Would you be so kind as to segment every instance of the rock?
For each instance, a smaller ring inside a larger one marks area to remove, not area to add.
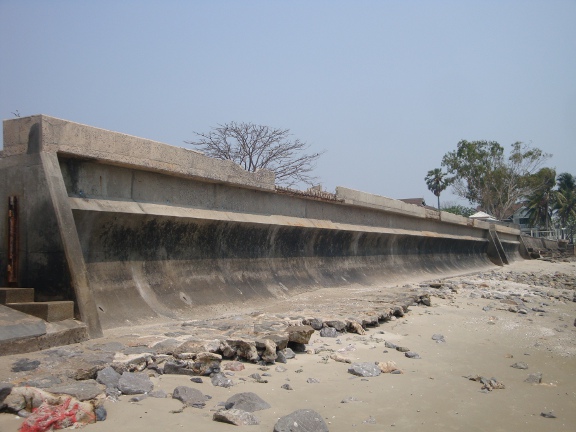
[[[75,371],[72,375],[72,378],[76,380],[82,380],[95,379],[98,371],[99,371],[99,367],[97,366],[93,366],[93,367],[86,369],[79,369]]]
[[[322,320],[321,320],[317,318],[310,318],[312,319],[307,319],[303,320],[303,324],[311,326],[313,329],[318,331],[322,329],[323,325]]]
[[[99,405],[101,406],[97,406],[94,410],[94,412],[96,419],[97,423],[99,421],[105,421],[107,417],[107,412],[103,405]]]
[[[123,394],[127,395],[131,395],[151,392],[153,388],[153,384],[149,378],[146,374],[140,373],[124,372],[120,378],[118,384],[118,388]]]
[[[72,396],[81,401],[84,401],[96,398],[99,394],[103,393],[103,390],[98,383],[94,380],[87,380],[83,381],[78,381],[54,387],[49,388],[48,391],[55,394],[64,394]]]
[[[373,363],[365,362],[363,363],[354,363],[349,367],[348,372],[354,375],[364,377],[372,377],[380,375],[381,372],[379,367]]]
[[[446,341],[444,335],[440,334],[433,334],[432,336],[432,340],[434,340],[438,343],[445,343]]]
[[[255,342],[256,347],[259,352],[261,352],[260,356],[262,360],[268,363],[275,363],[277,356],[277,348],[276,344],[273,340],[269,339],[257,339]]]
[[[407,358],[416,359],[421,359],[420,355],[418,353],[410,351],[404,353]]]
[[[207,397],[198,390],[190,387],[184,386],[179,386],[174,389],[172,394],[172,398],[179,400],[186,405],[197,408],[203,408],[205,405],[205,401],[210,398]]]
[[[203,381],[201,377],[194,377],[190,378],[190,381],[195,383],[202,384],[203,382]]]
[[[253,392],[242,392],[244,393],[239,393],[232,396],[226,401],[224,405],[226,409],[237,409],[249,412],[259,411],[271,408],[269,404]]]
[[[228,363],[225,364],[224,368],[225,370],[236,371],[241,371],[245,369],[245,368],[244,364],[238,361],[233,361],[229,363]]]
[[[160,354],[172,354],[176,351],[179,346],[181,346],[180,342],[175,339],[167,339],[154,344],[151,348],[155,353]]]
[[[356,333],[360,335],[364,335],[365,331],[361,324],[355,321],[350,321],[347,326],[347,331],[351,333]]]
[[[379,368],[382,373],[391,373],[395,371],[400,370],[399,369],[394,361],[388,361],[386,362],[381,362],[377,363],[378,368]]]
[[[334,337],[332,338],[338,337],[339,333],[338,332],[335,328],[331,327],[325,327],[320,330],[320,336],[323,337]]]
[[[41,388],[48,388],[56,386],[62,383],[62,379],[56,376],[48,375],[50,376],[38,377],[33,379],[22,383],[21,385],[24,385],[32,387]]]
[[[385,347],[387,348],[394,349],[398,348],[396,347],[398,346],[390,342],[386,341],[385,342]]]
[[[297,431],[308,432],[329,432],[329,430],[321,415],[313,410],[306,409],[302,409],[293,412],[279,419],[276,423],[273,430],[275,432],[293,432]]]
[[[129,402],[133,402],[134,403],[139,402],[149,397],[148,396],[147,394],[139,394],[129,399]]]
[[[296,355],[292,349],[291,348],[287,348],[282,351],[282,352],[286,359],[292,359],[296,357]]]
[[[128,371],[141,370],[146,367],[149,360],[151,360],[152,354],[148,352],[149,353],[142,353],[132,354],[126,355],[122,353],[117,353],[114,355],[112,367],[117,371]]]
[[[540,384],[542,381],[542,373],[532,373],[534,374],[529,374],[527,378],[526,377],[525,382],[530,383],[536,384]]]
[[[396,350],[400,352],[408,352],[411,350],[407,347],[399,346],[396,346]]]
[[[11,371],[14,372],[28,371],[35,370],[40,365],[40,361],[36,360],[31,360],[27,358],[22,358],[13,363],[12,366]]]
[[[194,375],[194,371],[189,368],[189,364],[187,361],[177,360],[172,361],[167,361],[164,366],[163,371],[164,374],[193,375]]]
[[[6,398],[10,393],[13,387],[13,384],[4,382],[0,382],[0,412],[5,406],[5,405],[4,401]]]
[[[345,398],[340,402],[342,403],[346,403],[361,402],[360,400],[355,397],[349,396]]]
[[[284,350],[279,350],[278,352],[277,350],[277,355],[276,362],[279,363],[287,363],[287,360]]]
[[[275,371],[278,372],[283,373],[281,372],[286,372],[287,370],[288,369],[283,366],[280,365],[276,366]]]
[[[345,363],[351,363],[351,360],[339,354],[335,353],[331,354],[329,357],[335,361]]]
[[[288,390],[293,390],[293,388],[289,385],[291,384],[286,384],[288,383],[284,384],[280,387],[283,389]]]
[[[245,339],[240,338],[236,339],[227,339],[226,344],[230,346],[235,352],[237,356],[245,359],[249,361],[257,362],[259,360],[259,356],[256,347],[255,342]]]
[[[292,326],[287,328],[288,337],[290,342],[293,342],[303,344],[307,344],[309,341],[311,336],[314,332],[314,330],[311,326],[307,325],[302,325],[298,326]]]
[[[116,372],[112,367],[108,366],[98,372],[96,378],[97,382],[104,385],[108,388],[117,388],[119,380],[121,376],[118,372]]]
[[[256,382],[261,383],[267,383],[268,381],[264,379],[258,373],[254,373],[248,376],[256,381]]]
[[[152,391],[147,395],[153,398],[167,398],[167,395],[165,391],[161,389],[157,390],[154,390]]]
[[[223,374],[221,373],[215,373],[211,378],[211,383],[215,386],[217,386],[221,387],[228,388],[234,385],[234,382],[229,378]]]
[[[213,414],[213,420],[216,421],[227,423],[239,426],[244,425],[259,425],[260,423],[259,419],[251,413],[237,409],[232,409],[228,410],[219,410]]]
[[[320,383],[320,380],[319,380],[315,378],[308,378],[307,381],[307,383]]]
[[[551,411],[547,411],[549,412],[541,412],[541,414],[540,415],[545,418],[556,418],[556,415]]]
[[[289,342],[289,346],[294,352],[299,353],[307,353],[307,347],[305,344],[294,342]]]
[[[329,320],[324,322],[324,324],[329,327],[335,328],[337,331],[341,332],[345,330],[346,328],[346,324],[344,321],[340,320]]]
[[[196,354],[205,352],[214,353],[218,352],[220,348],[221,341],[216,339],[212,340],[203,340],[191,339],[182,343],[173,350],[173,354],[176,358],[185,353],[189,353]]]
[[[193,363],[191,364],[191,368],[196,375],[208,376],[214,373],[220,373],[220,366],[222,359],[221,355],[209,352],[201,352],[196,355]]]
[[[521,369],[528,369],[528,365],[526,363],[522,362],[517,362],[511,365],[512,368]]]

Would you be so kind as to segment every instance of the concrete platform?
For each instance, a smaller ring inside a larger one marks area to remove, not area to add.
[[[16,288],[2,287],[0,290],[0,304],[7,305],[5,304],[9,303],[34,302],[34,288]]]
[[[18,311],[6,306],[0,305],[0,344],[16,340],[43,335],[46,333],[46,323],[41,319]]]
[[[50,301],[48,302],[32,302],[10,303],[5,306],[7,306],[18,311],[43,319],[44,321],[51,322],[61,321],[74,318],[74,301]]]

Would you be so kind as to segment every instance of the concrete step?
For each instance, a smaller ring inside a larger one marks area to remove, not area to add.
[[[34,288],[14,288],[2,287],[0,290],[0,304],[6,305],[8,303],[34,302]]]
[[[74,301],[49,301],[47,302],[29,302],[7,303],[6,306],[24,313],[35,316],[49,322],[55,322],[74,318]]]

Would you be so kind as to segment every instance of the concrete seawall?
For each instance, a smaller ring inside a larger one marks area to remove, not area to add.
[[[4,121],[4,149],[0,158],[2,214],[7,214],[8,196],[19,198],[18,285],[36,287],[38,299],[75,299],[79,316],[88,324],[93,336],[103,329],[145,321],[155,317],[193,318],[195,308],[208,305],[230,305],[255,299],[280,298],[320,287],[339,287],[343,289],[351,284],[377,284],[405,275],[481,269],[522,257],[518,231],[412,205],[387,198],[339,187],[331,199],[276,190],[272,172],[248,173],[232,163],[210,159],[196,152],[41,115]],[[6,281],[7,233],[3,222],[0,278]]]

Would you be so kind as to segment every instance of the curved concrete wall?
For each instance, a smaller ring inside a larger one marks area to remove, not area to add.
[[[487,242],[482,240],[459,240],[419,235],[380,233],[179,218],[158,216],[83,211],[74,214],[90,279],[90,284],[104,327],[112,327],[145,320],[160,315],[184,318],[197,306],[234,303],[274,297],[282,297],[319,287],[337,287],[353,283],[374,284],[401,276],[428,273],[431,277],[439,271],[469,270],[490,265],[486,252]]]

